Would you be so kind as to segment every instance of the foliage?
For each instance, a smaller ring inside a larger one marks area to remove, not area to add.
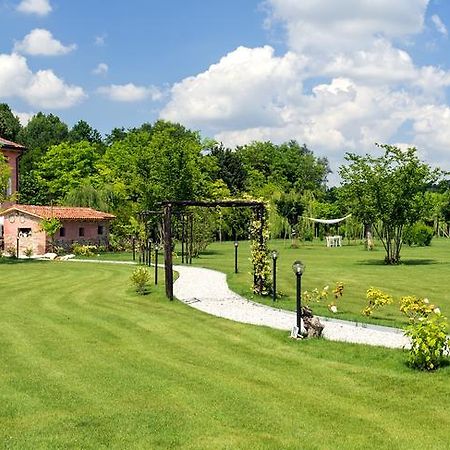
[[[245,190],[247,177],[247,172],[241,159],[238,153],[227,148],[224,148],[222,144],[214,146],[210,153],[210,156],[215,159],[217,166],[215,177],[222,180],[226,185],[233,196]]]
[[[7,190],[11,173],[10,167],[7,163],[6,159],[0,151],[0,204],[1,204],[6,200],[7,196]]]
[[[68,134],[68,139],[70,143],[75,143],[83,141],[86,141],[92,144],[102,144],[102,139],[101,135],[99,131],[91,127],[87,122],[83,120],[79,120],[71,129]]]
[[[300,145],[293,140],[279,145],[268,142],[255,142],[236,149],[248,174],[248,188],[253,195],[260,195],[265,185],[272,184],[285,192],[292,190],[299,192],[303,190],[323,191],[326,178],[329,172],[328,161],[324,158],[316,158],[311,150],[305,145]]]
[[[135,287],[137,294],[144,295],[148,294],[148,288],[151,278],[151,274],[147,267],[142,266],[135,269],[132,274],[130,278],[131,281]]]
[[[97,253],[97,247],[94,245],[86,245],[76,242],[72,244],[72,252],[77,256],[89,257],[94,256],[95,253]]]
[[[269,295],[272,289],[271,280],[271,273],[268,242],[269,237],[268,220],[268,208],[266,204],[265,207],[256,209],[255,214],[250,226],[251,248],[251,259],[253,266],[253,293],[260,295]]]
[[[15,116],[8,105],[4,103],[0,103],[0,136],[8,140],[15,141],[17,140],[17,136],[22,127],[19,120],[17,116]]]
[[[6,253],[12,258],[16,258],[17,256],[17,251],[16,247],[12,246],[8,246],[6,249]]]
[[[343,182],[340,192],[342,200],[363,223],[372,224],[386,251],[385,262],[389,264],[399,264],[404,227],[419,220],[426,209],[425,193],[428,186],[437,180],[440,172],[432,169],[418,159],[416,148],[410,148],[404,151],[397,147],[388,145],[379,145],[385,151],[382,157],[362,156],[348,153],[346,159],[350,164],[341,167],[340,172]]]
[[[337,313],[337,300],[343,296],[344,286],[343,282],[337,282],[335,286],[332,291],[333,295],[333,300],[330,302],[328,302],[329,292],[329,286],[324,286],[320,291],[317,287],[310,291],[305,290],[302,295],[302,297],[306,305],[310,307],[311,303],[318,303],[327,302],[327,306],[329,310],[333,313]]]
[[[301,195],[294,191],[290,191],[289,193],[282,193],[279,199],[275,200],[276,209],[279,214],[287,220],[292,229],[295,227],[305,208],[302,199]]]
[[[52,114],[45,114],[40,112],[33,116],[26,126],[19,132],[18,141],[28,149],[21,158],[20,163],[20,198],[22,203],[39,204],[45,204],[48,200],[48,196],[44,186],[39,185],[33,171],[37,166],[42,158],[50,147],[64,142],[68,137],[68,127],[56,116]]]
[[[56,234],[61,227],[62,229],[62,224],[60,220],[54,217],[51,218],[45,219],[43,219],[40,223],[40,229],[45,232],[48,237],[50,237],[51,245],[53,251],[54,248],[54,239]]]
[[[409,323],[404,333],[411,338],[412,344],[409,354],[409,363],[411,367],[422,370],[435,370],[442,364],[445,353],[448,352],[448,339],[447,334],[448,325],[447,318],[443,316],[439,308],[432,304],[430,304],[428,299],[424,299],[413,296],[405,296],[400,299],[400,309],[409,319]]]
[[[97,176],[97,164],[100,158],[98,147],[85,141],[74,143],[75,144],[64,143],[51,147],[40,160],[36,165],[33,174],[42,191],[47,192],[47,202],[60,200],[72,190],[80,185],[82,181]]]
[[[430,245],[434,234],[432,228],[420,222],[419,222],[412,225],[405,227],[404,234],[404,241],[407,245],[428,246]]]
[[[31,247],[29,247],[24,250],[24,255],[29,258],[33,255],[34,251],[33,253],[33,248]]]
[[[367,290],[366,297],[368,301],[367,306],[363,309],[362,313],[366,316],[371,316],[374,311],[386,305],[393,303],[393,297],[379,290],[372,287]]]

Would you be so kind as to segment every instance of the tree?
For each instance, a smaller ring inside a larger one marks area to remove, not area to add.
[[[234,195],[244,191],[246,186],[247,173],[241,159],[237,153],[225,148],[221,145],[216,145],[211,151],[210,156],[216,159],[217,167],[217,172],[216,177],[224,182],[227,186],[230,192]]]
[[[18,141],[25,146],[27,150],[20,160],[20,199],[22,203],[40,204],[45,203],[47,196],[47,192],[42,191],[33,175],[33,170],[38,164],[40,160],[51,146],[60,144],[68,139],[68,129],[66,124],[61,121],[58,117],[52,114],[45,115],[41,112],[36,114],[20,132],[18,136]]]
[[[8,140],[15,141],[19,132],[22,128],[18,117],[13,114],[9,106],[4,103],[0,103],[0,136]]]
[[[7,191],[9,180],[11,175],[11,171],[9,166],[7,163],[6,159],[0,151],[0,204],[2,204],[7,198]]]
[[[32,172],[32,175],[40,187],[42,191],[46,193],[47,202],[54,201],[60,201],[68,194],[70,190],[77,187],[87,179],[93,178],[98,174],[97,169],[97,164],[100,158],[98,147],[85,141],[72,144],[67,142],[51,147],[40,160]]]
[[[53,218],[43,219],[40,224],[40,229],[46,233],[46,235],[50,237],[51,247],[52,251],[54,250],[55,246],[54,244],[55,236],[59,229],[62,228],[62,224],[58,218],[52,217]]]
[[[382,157],[363,156],[347,153],[346,158],[350,165],[340,167],[340,174],[343,180],[343,184],[340,193],[342,199],[356,217],[364,223],[371,223],[376,234],[382,242],[386,252],[385,260],[386,264],[398,264],[400,260],[403,230],[406,225],[413,224],[421,218],[426,208],[425,194],[428,187],[438,179],[440,173],[418,159],[415,148],[409,148],[404,151],[395,146],[385,145],[378,145],[385,151]]]
[[[69,142],[74,143],[80,142],[82,141],[86,141],[92,144],[102,144],[102,139],[101,135],[99,131],[91,127],[87,122],[83,120],[79,120],[71,129],[68,134],[68,138]]]

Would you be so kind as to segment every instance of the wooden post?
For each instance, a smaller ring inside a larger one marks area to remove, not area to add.
[[[193,220],[194,222],[193,214],[191,214],[190,217],[190,227],[189,250],[189,264],[192,264],[193,250],[193,242],[194,238],[193,227]]]
[[[185,217],[183,213],[182,212],[181,217],[182,233],[181,246],[182,262],[184,265],[185,261]]]
[[[173,277],[172,254],[172,238],[171,221],[172,205],[169,203],[164,205],[164,217],[163,221],[164,231],[165,273],[165,279],[166,295],[169,300],[173,300]]]

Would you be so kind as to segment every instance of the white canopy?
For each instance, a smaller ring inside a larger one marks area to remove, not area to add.
[[[334,219],[320,219],[308,217],[304,217],[307,219],[317,223],[328,224],[335,224],[345,220],[351,216],[351,214],[348,214],[348,215],[342,218]]]

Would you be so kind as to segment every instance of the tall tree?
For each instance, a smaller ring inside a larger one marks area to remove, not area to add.
[[[7,163],[6,159],[0,151],[0,204],[2,204],[7,198],[7,191],[9,180],[11,175],[11,171],[9,166]]]
[[[20,160],[20,199],[21,203],[41,204],[45,203],[48,193],[40,190],[41,188],[34,176],[33,169],[36,168],[40,160],[52,145],[57,145],[67,140],[68,136],[68,127],[56,116],[52,114],[45,114],[40,112],[33,116],[26,126],[21,130],[18,136],[18,141],[25,146],[27,150]]]
[[[17,140],[18,134],[22,128],[18,117],[13,114],[9,106],[5,103],[0,103],[0,137],[4,137],[2,138],[13,141]]]
[[[70,190],[78,186],[85,180],[91,178],[95,178],[97,174],[97,164],[100,158],[100,154],[96,145],[90,144],[85,141],[72,144],[67,142],[51,147],[39,161],[33,170],[32,174],[43,192],[47,194],[47,202],[53,201],[60,202],[68,194]]]
[[[340,192],[342,199],[349,207],[353,214],[364,223],[371,223],[375,232],[381,241],[386,251],[385,262],[389,264],[397,264],[400,260],[403,230],[406,225],[412,224],[420,219],[426,210],[426,201],[425,194],[428,187],[439,178],[439,170],[431,170],[430,166],[420,161],[415,148],[410,148],[404,151],[394,146],[386,145],[379,145],[384,151],[384,155],[380,157],[374,157],[369,155],[363,156],[347,153],[346,158],[349,164],[340,168],[340,174],[343,180],[342,188]]]
[[[232,195],[236,195],[239,193],[244,191],[246,187],[247,172],[241,159],[238,153],[224,147],[223,144],[214,146],[210,153],[211,157],[215,158],[217,166],[217,170],[216,177],[225,183]]]
[[[84,141],[86,141],[92,144],[102,144],[102,139],[101,135],[99,131],[91,127],[87,122],[83,120],[79,120],[71,129],[68,134],[68,138],[69,142],[74,143]]]

